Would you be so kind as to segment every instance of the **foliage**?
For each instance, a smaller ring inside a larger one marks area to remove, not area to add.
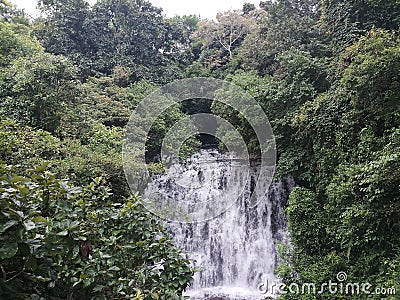
[[[353,1],[337,0],[321,0],[321,27],[326,33],[327,38],[334,53],[338,53],[346,47],[351,45],[357,41],[360,36],[374,28],[379,28],[391,30],[398,30],[400,23],[400,3],[395,0],[382,1],[380,0]]]
[[[7,0],[1,0],[0,3],[0,21],[11,22],[11,23],[22,24],[28,25],[29,21],[26,15],[23,10],[18,9],[18,8]]]
[[[92,8],[85,0],[72,0],[60,1],[41,1],[42,9],[48,14],[48,18],[40,21],[36,32],[39,39],[46,50],[52,53],[66,55],[76,66],[80,66],[81,75],[85,78],[95,75],[111,75],[115,66],[122,66],[131,70],[131,82],[143,79],[151,79],[157,82],[166,82],[170,77],[175,78],[179,77],[179,54],[181,50],[181,45],[185,45],[186,41],[182,29],[173,22],[168,22],[161,16],[161,9],[153,6],[146,1],[110,0],[97,1]]]
[[[321,55],[324,51],[324,47],[320,41],[320,37],[316,25],[318,19],[319,13],[317,1],[294,1],[281,0],[277,1],[266,1],[261,3],[262,10],[253,12],[252,15],[256,23],[253,31],[246,37],[240,50],[240,57],[243,62],[244,69],[256,70],[262,75],[271,74],[276,70],[278,63],[276,59],[279,55],[286,51],[293,49],[310,52],[314,56]]]
[[[22,170],[28,169],[33,165],[41,165],[46,159],[50,159],[59,154],[61,141],[54,137],[49,133],[42,130],[34,130],[30,127],[21,125],[7,118],[2,118],[0,121],[0,163],[6,163],[15,165],[19,164]]]
[[[203,44],[203,49],[208,49],[216,53],[208,59],[209,61],[206,65],[212,69],[220,66],[233,59],[234,57],[233,51],[243,40],[250,31],[252,27],[252,19],[242,16],[239,11],[231,11],[224,13],[218,13],[216,17],[216,21],[210,20],[200,22],[198,26],[198,30],[195,32],[194,37],[201,40]]]
[[[399,287],[400,266],[399,231],[399,155],[400,85],[399,0],[281,0],[260,2],[260,9],[245,3],[243,10],[218,14],[216,21],[201,20],[196,16],[164,18],[160,9],[142,0],[102,0],[91,6],[84,0],[43,0],[39,3],[44,14],[31,24],[23,13],[3,0],[0,7],[0,160],[14,168],[1,167],[0,261],[0,297],[26,298],[27,294],[36,293],[37,297],[96,298],[172,299],[186,287],[192,271],[160,227],[143,209],[134,197],[121,200],[129,194],[122,169],[121,150],[125,126],[137,104],[161,84],[184,76],[191,77],[212,76],[230,81],[244,89],[256,99],[268,115],[276,138],[278,154],[278,176],[293,175],[298,185],[290,195],[287,213],[291,245],[283,245],[280,252],[283,263],[277,269],[284,283],[329,282],[339,271],[346,271],[351,282],[367,282],[380,287]],[[203,99],[189,99],[181,104],[173,106],[155,121],[147,138],[146,157],[151,174],[162,174],[165,167],[159,162],[162,138],[177,122],[189,115],[212,112],[228,120],[242,134],[254,159],[259,155],[257,139],[247,120],[230,107]],[[190,138],[180,149],[181,158],[188,156],[207,140],[204,136]],[[283,295],[282,299],[334,299],[341,296],[326,294],[322,295]],[[41,167],[32,173],[28,168],[50,161],[49,170],[71,181],[59,180]],[[14,176],[14,171],[26,177]],[[92,184],[92,178],[102,176]]]
[[[313,100],[305,103],[294,118],[294,125],[298,130],[296,136],[299,141],[308,141],[314,152],[309,156],[314,162],[311,173],[323,175],[316,180],[322,183],[330,180],[329,174],[334,174],[334,169],[339,163],[339,159],[350,160],[358,159],[357,146],[360,141],[360,133],[364,128],[372,130],[377,137],[371,144],[371,152],[385,146],[382,138],[387,130],[398,127],[398,119],[399,103],[394,95],[398,95],[398,36],[385,31],[372,31],[369,35],[362,39],[343,54],[341,66],[338,77],[342,79],[326,93],[321,94]]]
[[[128,98],[127,91],[123,88],[116,85],[113,77],[102,77],[100,78],[89,78],[83,86],[85,93],[85,95],[82,100],[82,105],[84,106],[84,110],[90,112],[90,118],[99,122],[107,126],[114,126],[123,127],[128,121],[131,114],[131,108],[132,106]]]
[[[180,32],[181,38],[180,42],[178,42],[176,46],[176,50],[173,56],[178,63],[178,65],[181,70],[182,74],[184,74],[188,65],[189,65],[199,57],[200,50],[201,46],[198,40],[197,42],[192,38],[197,29],[200,21],[200,16],[194,15],[186,15],[182,16],[176,16],[171,19],[166,20],[171,23],[174,28],[176,28]]]
[[[335,223],[337,240],[341,241],[341,246],[347,250],[348,258],[355,261],[364,256],[381,252],[384,256],[389,257],[395,256],[399,242],[399,236],[395,233],[399,232],[400,221],[399,192],[399,162],[400,148],[399,129],[396,129],[387,139],[387,144],[382,150],[366,154],[371,157],[371,161],[350,164],[343,163],[339,168],[338,174],[333,179],[327,189],[330,206],[327,210],[333,210],[336,214],[340,213],[340,223]],[[362,143],[359,150],[367,152],[369,147],[367,143]]]
[[[33,165],[39,165],[49,161],[53,165],[49,168],[60,177],[64,178],[69,177],[71,181],[79,185],[84,185],[89,183],[91,179],[97,176],[102,176],[105,181],[112,190],[115,197],[120,197],[128,194],[128,189],[122,167],[122,161],[121,152],[123,131],[115,128],[110,129],[102,125],[97,123],[89,130],[85,136],[87,144],[83,145],[79,140],[69,139],[61,140],[52,136],[49,132],[34,129],[14,122],[6,118],[0,121],[0,161],[3,163],[18,165],[17,169],[19,174],[27,175],[26,171]]]
[[[90,69],[92,62],[89,57],[85,58],[92,49],[91,43],[86,36],[87,34],[85,28],[87,28],[86,20],[89,16],[89,4],[84,0],[43,0],[38,2],[38,8],[48,16],[44,19],[36,20],[35,28],[34,32],[47,52],[57,55],[62,55],[67,57],[73,62],[77,62],[80,67],[79,71],[84,77]]]
[[[66,59],[62,57],[40,52],[34,55],[19,59],[9,68],[4,76],[3,88],[0,96],[2,100],[0,107],[4,114],[28,125],[36,127],[54,133],[59,133],[61,124],[62,117],[74,103],[79,93],[79,86],[76,77],[76,70]]]
[[[287,209],[287,216],[289,220],[289,229],[291,233],[290,237],[294,244],[298,245],[297,252],[309,255],[319,254],[323,248],[327,247],[329,243],[329,236],[326,230],[326,224],[327,216],[322,204],[317,197],[316,193],[306,189],[297,187],[290,193],[289,205]]]
[[[305,141],[297,142],[295,135],[297,130],[293,125],[293,119],[296,114],[298,109],[308,100],[312,99],[319,93],[328,89],[329,84],[326,78],[323,61],[311,57],[310,53],[294,50],[285,52],[276,59],[280,64],[279,72],[278,70],[274,76],[260,76],[255,72],[242,72],[238,71],[233,75],[228,75],[226,79],[241,87],[257,100],[264,109],[268,117],[274,132],[277,142],[279,158],[278,167],[279,175],[291,173],[300,174],[299,179],[306,178],[307,161],[305,159],[309,147]],[[251,146],[251,152],[258,148],[253,146],[257,138],[252,130],[243,118],[238,117],[234,110],[214,102],[212,108],[214,112],[227,119],[238,128],[247,141]],[[257,156],[254,152],[250,154]]]
[[[25,299],[35,299],[39,297],[65,299],[129,299],[140,297],[144,299],[177,299],[190,282],[193,271],[189,266],[189,261],[183,258],[181,252],[174,248],[171,239],[160,223],[153,219],[139,204],[135,196],[117,203],[109,201],[109,190],[102,185],[102,178],[96,178],[90,185],[83,187],[74,187],[66,181],[56,179],[44,166],[36,168],[29,177],[21,177],[13,174],[13,168],[1,165],[0,208],[0,263],[2,275],[0,281],[0,294],[2,298]]]
[[[28,56],[33,54],[43,49],[38,42],[38,41],[31,37],[29,33],[30,29],[25,25],[8,22],[0,21],[0,70],[2,70],[6,67],[10,66],[15,59]]]
[[[128,189],[122,166],[122,144],[124,131],[117,128],[108,128],[101,124],[95,123],[86,136],[87,142],[84,146],[79,140],[71,139],[64,140],[60,148],[60,155],[54,157],[51,161],[53,165],[52,170],[60,176],[69,178],[78,185],[88,184],[95,176],[101,176],[113,192],[113,198],[117,198],[128,195]]]
[[[398,83],[399,41],[397,33],[380,30],[373,30],[342,53],[336,76],[337,80],[330,90],[303,104],[294,119],[294,127],[299,129],[296,135],[299,142],[309,144],[312,150],[307,156],[309,173],[315,175],[307,180],[312,191],[295,189],[291,194],[288,212],[291,235],[296,247],[286,259],[285,266],[281,270],[286,279],[298,273],[302,282],[313,282],[315,273],[324,274],[323,283],[331,279],[340,271],[345,271],[349,276],[349,282],[369,282],[375,287],[398,288],[398,283],[392,274],[398,274],[398,267],[393,267],[398,260],[399,198],[398,166],[399,162],[399,121]],[[327,266],[331,273],[321,273]],[[381,299],[376,295],[370,299]]]

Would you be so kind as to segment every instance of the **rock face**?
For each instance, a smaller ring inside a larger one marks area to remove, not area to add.
[[[191,299],[228,300],[237,300],[260,299],[261,295],[258,291],[258,285],[267,280],[271,282],[275,281],[274,270],[278,263],[277,244],[285,240],[286,232],[286,221],[283,210],[290,192],[294,185],[292,178],[273,182],[256,207],[250,209],[248,202],[258,175],[258,167],[255,163],[250,169],[250,175],[241,194],[225,185],[233,174],[227,171],[226,157],[214,151],[211,158],[210,151],[203,151],[195,166],[185,166],[190,171],[182,174],[182,178],[174,182],[167,175],[158,176],[147,190],[157,190],[160,194],[189,203],[204,202],[213,203],[219,201],[219,194],[237,199],[227,211],[215,218],[208,221],[189,224],[171,223],[171,230],[175,238],[176,245],[190,253],[191,258],[197,260],[196,265],[200,270],[195,276],[194,282],[190,290]],[[194,192],[186,191],[176,182],[194,182],[195,186],[210,182],[209,186],[204,189],[199,189]],[[219,163],[215,163],[215,157]]]

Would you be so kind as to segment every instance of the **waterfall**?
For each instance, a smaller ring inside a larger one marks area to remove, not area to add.
[[[237,199],[230,208],[218,216],[207,221],[186,224],[180,223],[171,223],[170,227],[177,246],[185,250],[194,259],[199,270],[195,275],[193,284],[187,292],[191,299],[260,299],[260,294],[257,288],[259,284],[266,280],[270,282],[275,282],[274,270],[278,264],[277,244],[285,240],[286,224],[282,206],[286,203],[288,195],[294,184],[291,178],[272,182],[268,192],[255,208],[250,208],[247,201],[252,191],[252,185],[258,175],[258,168],[256,162],[250,169],[250,174],[243,190],[238,196],[236,190],[226,192],[227,170],[227,162],[233,159],[213,150],[203,150],[188,164],[182,167],[183,171],[178,179],[173,180],[167,175],[157,175],[146,189],[145,196],[152,197],[159,195],[188,202],[218,202],[220,195],[236,196]],[[191,182],[195,185],[200,184],[206,180],[210,183],[203,189],[185,190],[180,184],[184,182]]]

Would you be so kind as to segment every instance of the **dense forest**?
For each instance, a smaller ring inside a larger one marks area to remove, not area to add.
[[[162,222],[147,212],[127,186],[122,165],[122,148],[125,126],[138,103],[159,86],[181,78],[212,77],[233,82],[251,94],[265,110],[275,134],[278,156],[276,177],[294,176],[296,186],[290,195],[286,210],[291,243],[280,247],[281,263],[276,271],[284,283],[329,282],[340,271],[347,272],[350,282],[367,282],[376,287],[395,287],[400,292],[400,4],[397,0],[289,0],[262,1],[259,8],[244,3],[242,11],[219,12],[215,20],[203,20],[196,16],[165,17],[160,9],[143,0],[99,0],[92,7],[84,0],[40,0],[38,6],[42,14],[34,20],[5,0],[0,0],[0,299],[180,299],[183,291],[188,287],[195,271],[186,255],[174,246],[172,238]],[[209,101],[185,101],[164,114],[153,127],[147,143],[147,159],[154,172],[163,172],[157,154],[163,136],[176,122],[189,114],[208,111],[229,120],[242,134],[253,157],[257,157],[257,139],[247,122],[230,109]],[[186,151],[188,155],[209,141],[204,137],[196,137],[188,141]],[[314,299],[309,295],[282,294],[281,299]],[[341,297],[326,292],[315,299],[337,299]],[[383,299],[382,295],[368,295],[368,299]]]

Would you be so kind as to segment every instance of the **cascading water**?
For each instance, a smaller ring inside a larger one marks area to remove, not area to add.
[[[252,186],[258,174],[258,168],[256,164],[251,167],[249,176],[242,192],[232,188],[227,189],[227,182],[234,176],[241,176],[241,172],[228,172],[233,158],[212,150],[203,150],[192,158],[191,163],[180,167],[179,175],[172,179],[166,175],[159,175],[150,183],[145,192],[145,196],[152,197],[157,194],[165,197],[189,203],[205,202],[212,203],[218,202],[220,197],[230,197],[234,200],[231,207],[223,213],[208,221],[185,224],[181,223],[171,223],[171,230],[175,238],[176,245],[186,251],[194,259],[199,270],[196,274],[193,285],[187,292],[191,299],[260,299],[258,285],[266,280],[270,282],[275,281],[274,270],[278,262],[277,249],[277,244],[285,239],[285,230],[286,224],[282,207],[286,202],[289,192],[293,186],[293,180],[289,179],[272,182],[268,192],[255,208],[250,208],[247,201],[252,192]],[[205,187],[187,190],[180,184],[190,182],[192,186]],[[239,160],[236,164],[236,169],[241,167]],[[204,180],[208,180],[208,184],[204,185]],[[232,179],[241,180],[241,178]]]

